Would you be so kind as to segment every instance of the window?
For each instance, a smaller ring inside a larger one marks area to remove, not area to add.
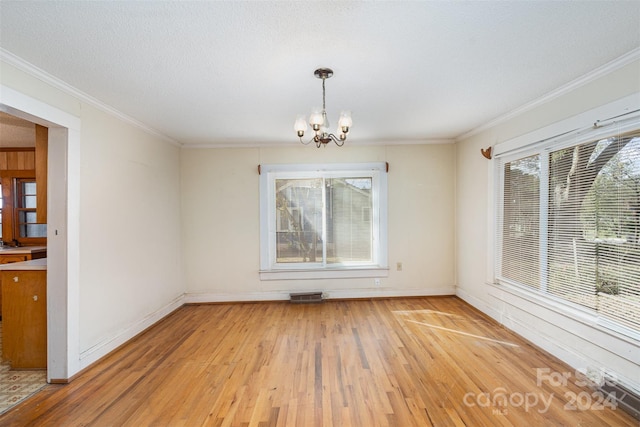
[[[262,165],[261,172],[261,272],[303,270],[328,271],[366,269],[383,269],[387,268],[386,245],[386,164],[323,165]]]
[[[41,238],[46,237],[46,224],[41,224],[37,223],[36,214],[36,203],[37,199],[36,188],[36,183],[35,179],[29,179],[19,178],[15,180],[15,207],[14,211],[15,219],[14,221],[16,225],[18,239],[31,238]]]
[[[37,188],[35,178],[17,177],[7,173],[0,180],[0,188],[2,195],[0,202],[0,237],[4,243],[27,245],[41,245],[46,244],[47,227],[46,223],[37,223]]]
[[[562,139],[547,141],[519,154],[506,154],[498,158],[500,196],[498,209],[496,270],[498,282],[523,286],[555,301],[581,307],[596,314],[603,324],[626,328],[640,333],[640,131],[637,120],[633,125],[613,131],[591,130]]]

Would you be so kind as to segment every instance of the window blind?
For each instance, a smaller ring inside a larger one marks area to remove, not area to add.
[[[534,155],[504,163],[503,167],[504,183],[502,227],[502,245],[500,257],[502,261],[502,274],[503,278],[534,288],[539,288],[540,282],[539,260],[540,250],[540,155]]]
[[[261,274],[278,273],[280,278],[285,271],[294,272],[290,277],[298,277],[298,272],[316,272],[329,271],[333,275],[340,271],[349,272],[343,277],[356,277],[352,273],[358,270],[365,274],[367,269],[387,269],[387,241],[386,222],[387,180],[385,163],[346,164],[262,165],[260,181],[260,216]]]
[[[596,310],[602,316],[640,330],[640,130],[629,134],[593,140],[551,152],[549,159],[550,202],[549,207],[549,251],[548,255],[549,275],[549,292],[568,300]]]
[[[640,128],[629,132],[610,131],[605,137],[600,133],[589,138],[589,133],[571,137],[575,140],[551,141],[533,148],[520,157],[499,159],[501,199],[499,198],[497,233],[497,275],[500,282],[513,283],[531,288],[544,295],[583,306],[594,311],[603,318],[640,332]]]

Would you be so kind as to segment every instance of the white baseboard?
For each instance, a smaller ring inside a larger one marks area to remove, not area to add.
[[[552,317],[547,313],[535,308],[531,302],[526,301],[522,302],[512,301],[515,297],[507,298],[503,295],[487,293],[496,303],[504,306],[505,310],[501,310],[459,288],[455,295],[494,319],[507,329],[511,330],[532,343],[553,355],[577,371],[593,369],[598,370],[604,369],[609,376],[616,379],[617,383],[636,393],[640,392],[640,384],[635,376],[616,368],[611,368],[603,359],[601,347],[626,360],[637,365],[637,345],[615,336],[609,336],[601,331],[594,331],[587,335],[583,329],[580,322],[567,316],[561,317],[562,321],[556,316]],[[554,338],[552,334],[554,330],[576,335],[587,341],[595,341],[587,348],[576,348],[560,340]],[[526,321],[526,316],[533,316],[549,324],[544,328],[535,328]]]
[[[372,298],[406,297],[440,296],[450,296],[455,295],[455,287],[451,286],[449,287],[422,289],[371,289],[339,290],[333,290],[324,292],[327,299],[349,299]]]
[[[573,367],[585,366],[585,359],[562,344],[549,339],[538,331],[532,330],[530,326],[520,321],[517,316],[510,315],[506,319],[503,312],[496,309],[486,302],[485,302],[459,288],[457,290],[457,296],[489,316],[503,326],[557,357],[564,362]],[[515,306],[512,308],[518,310]]]
[[[80,370],[84,369],[91,365],[119,347],[179,308],[185,303],[185,296],[183,294],[165,306],[135,323],[130,325],[112,337],[99,343],[80,353]]]
[[[367,289],[335,290],[309,289],[308,292],[323,292],[324,299],[350,299],[373,298],[398,297],[438,296],[449,295],[455,295],[455,287],[451,286],[449,287],[422,289]],[[274,291],[270,292],[232,293],[186,293],[184,303],[207,303],[230,302],[269,301],[289,300],[289,291]]]
[[[289,292],[279,291],[274,291],[272,292],[257,292],[235,293],[189,293],[185,294],[185,304],[211,303],[226,302],[240,302],[263,301],[270,301],[289,300]]]
[[[227,293],[190,293],[181,295],[162,308],[124,329],[112,337],[101,342],[80,353],[80,370],[83,370],[139,334],[185,304],[202,303],[269,301],[290,300],[289,291],[273,291],[271,292]],[[438,288],[422,289],[371,289],[337,290],[326,291],[312,289],[308,291],[322,291],[324,299],[352,299],[398,297],[410,297],[455,295],[455,286]]]
[[[500,313],[491,306],[485,302],[479,299],[465,291],[465,290],[458,287],[456,290],[456,296],[457,296],[466,302],[484,313],[488,315],[500,323],[501,323]]]

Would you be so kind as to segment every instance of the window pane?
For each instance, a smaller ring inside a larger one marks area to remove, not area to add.
[[[276,263],[323,262],[322,236],[322,178],[312,178],[310,179],[276,179]]]
[[[16,180],[14,220],[16,224],[17,238],[33,238],[46,237],[46,224],[38,224],[36,212],[36,192],[37,188],[36,183],[32,178],[20,178]]]
[[[25,211],[23,210],[18,212],[19,222],[22,223],[35,223],[36,221],[36,212],[34,211]]]
[[[362,262],[372,262],[372,220],[371,216],[372,204],[372,180],[369,176],[365,178],[334,178],[326,180],[327,230],[327,263]]]
[[[330,276],[341,277],[341,271],[351,270],[346,276],[358,275],[367,268],[387,268],[387,218],[386,214],[387,188],[386,163],[354,163],[341,164],[263,165],[260,180],[260,254],[261,278],[268,278],[290,274],[297,277],[323,277],[322,270],[331,270]]]
[[[23,185],[23,194],[26,195],[35,195],[36,193],[36,182],[32,181],[30,182],[24,182]]]
[[[593,202],[597,209],[596,222],[591,222],[592,231],[595,236],[594,243],[596,247],[595,253],[596,291],[598,298],[598,310],[602,315],[631,327],[640,328],[640,136],[636,136],[626,143],[622,137],[611,142],[620,147],[614,157],[602,168],[597,177],[591,195]]]
[[[558,296],[596,310],[602,315],[632,327],[640,324],[640,137],[632,135],[592,141],[552,153],[550,168],[550,182],[554,197],[550,203],[549,232],[549,291]]]
[[[593,269],[589,266],[593,265],[593,245],[583,238],[583,228],[578,218],[585,196],[592,184],[595,174],[591,173],[591,178],[581,172],[589,162],[597,142],[588,143],[551,152],[549,158],[549,201],[548,268],[549,272],[548,291],[555,295],[587,307],[595,308],[595,301],[590,283],[593,283]]]
[[[46,237],[46,224],[20,224],[19,228],[20,232],[20,237]]]
[[[24,196],[23,207],[28,208],[35,209],[36,207],[36,197],[34,194],[33,196],[29,195],[26,195]]]
[[[32,237],[46,237],[46,224],[36,224],[36,212],[32,210],[18,210],[18,225],[19,237],[23,238]]]
[[[529,286],[538,288],[540,283],[539,268],[539,229],[540,223],[539,214],[540,202],[539,198],[540,188],[540,156],[536,155],[506,163],[504,167],[504,193],[502,243],[502,277]]]

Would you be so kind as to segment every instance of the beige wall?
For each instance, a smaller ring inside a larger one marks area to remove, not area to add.
[[[455,148],[454,144],[387,146],[354,146],[318,148],[292,144],[289,148],[183,149],[181,155],[181,176],[183,247],[183,259],[187,290],[194,300],[202,301],[281,298],[291,291],[325,291],[331,297],[386,295],[454,294],[454,216]],[[258,164],[378,162],[389,162],[388,195],[389,276],[381,279],[380,287],[375,285],[373,278],[361,278],[321,280],[259,280],[259,185]],[[402,271],[396,271],[396,262],[402,262]]]
[[[59,318],[54,323],[60,327],[49,331],[49,339],[60,340],[69,358],[67,367],[55,373],[57,379],[69,376],[114,348],[143,329],[172,308],[185,292],[180,262],[179,147],[72,95],[73,91],[33,76],[29,71],[0,61],[0,85],[20,94],[34,110],[25,112],[37,119],[38,112],[45,112],[52,124],[57,118],[71,117],[80,124],[70,132],[74,141],[50,158],[50,169],[61,170],[68,183],[55,185],[61,189],[49,193],[50,218],[63,218],[55,227],[62,233],[70,233],[67,244],[60,245],[67,253],[60,258],[63,264],[52,266],[54,254],[49,254],[49,271],[62,271],[62,290],[49,283],[50,315]],[[2,100],[11,99],[5,89]],[[76,224],[64,223],[66,218],[80,223]]]
[[[81,181],[81,213],[80,217],[81,279],[80,305],[83,324],[81,339],[84,348],[88,348],[110,338],[114,331],[122,331],[181,296],[184,290],[180,260],[179,161],[179,149],[138,128],[123,123],[116,118],[88,106],[83,106],[82,114]]]
[[[589,115],[588,111],[631,95],[640,92],[640,62],[636,61],[518,116],[459,142],[457,148],[456,203],[457,207],[456,230],[457,294],[480,309],[527,338],[571,364],[574,368],[603,367],[615,373],[633,386],[640,387],[640,343],[620,338],[595,325],[568,317],[507,292],[498,286],[493,286],[492,205],[494,199],[492,163],[480,155],[481,149],[546,128],[555,128],[548,137],[574,128],[562,128],[561,122],[577,115]],[[604,117],[586,117],[586,126]],[[640,95],[632,102],[637,109],[640,104]]]

